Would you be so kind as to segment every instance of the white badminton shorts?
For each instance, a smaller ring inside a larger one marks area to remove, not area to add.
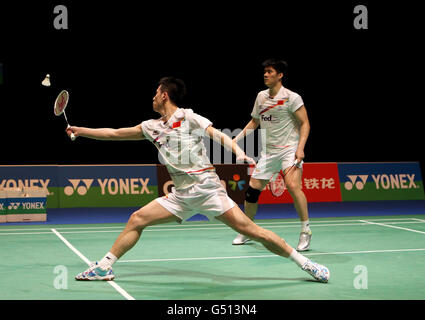
[[[252,178],[263,180],[270,180],[273,175],[281,170],[284,170],[290,167],[294,164],[296,148],[295,147],[291,148],[284,148],[281,152],[274,154],[262,154],[260,158],[252,175]],[[302,169],[303,161],[296,166]]]
[[[236,205],[234,201],[229,197],[225,189],[217,176],[215,177],[208,177],[200,183],[198,183],[186,189],[181,190],[177,190],[173,187],[171,192],[167,195],[156,199],[160,205],[179,218],[184,221],[198,213],[206,216],[210,220],[224,213]]]

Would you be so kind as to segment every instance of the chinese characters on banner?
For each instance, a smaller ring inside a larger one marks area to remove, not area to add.
[[[306,163],[303,165],[302,186],[302,190],[303,190],[308,202],[337,202],[341,201],[341,197],[340,186],[337,163]],[[269,183],[261,194],[259,201],[260,204],[275,203],[291,203],[293,202],[292,198],[287,190],[284,191],[282,195],[278,197],[274,196],[270,190],[270,185]]]

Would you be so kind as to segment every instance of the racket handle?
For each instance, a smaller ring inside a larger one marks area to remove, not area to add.
[[[294,167],[295,166],[299,168],[301,168],[302,164],[304,163],[303,160],[299,161],[298,160],[297,158],[294,163]]]
[[[74,133],[71,132],[71,133],[70,137],[73,142],[76,138],[74,134]],[[71,125],[68,125],[68,129],[70,126]]]

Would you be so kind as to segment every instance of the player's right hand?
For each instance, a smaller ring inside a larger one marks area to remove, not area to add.
[[[70,126],[66,128],[66,132],[69,137],[71,137],[72,133],[75,137],[78,137],[78,127],[72,126]]]

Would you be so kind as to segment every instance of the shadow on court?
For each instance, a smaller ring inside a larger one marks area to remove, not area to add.
[[[120,266],[120,270],[125,269],[133,271],[137,269],[138,272],[128,273],[123,273],[119,275],[119,279],[132,279],[132,281],[138,281],[134,278],[141,277],[149,281],[153,277],[165,277],[184,278],[203,279],[213,281],[217,283],[227,283],[237,281],[308,281],[317,282],[313,279],[306,277],[291,278],[287,277],[266,277],[254,276],[250,277],[246,276],[228,275],[220,275],[215,273],[191,270],[184,270],[172,268],[167,268],[161,267],[161,268],[144,265],[137,266],[139,267]],[[146,283],[142,279],[140,283]]]

